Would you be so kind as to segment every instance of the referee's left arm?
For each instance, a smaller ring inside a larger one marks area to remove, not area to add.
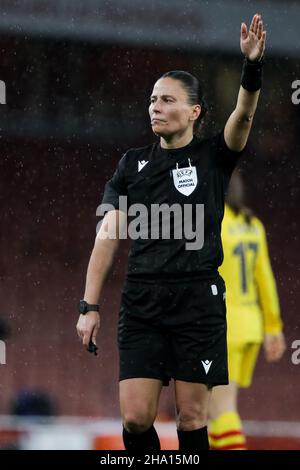
[[[265,49],[266,31],[263,31],[263,23],[260,15],[254,15],[248,33],[246,24],[242,22],[241,29],[241,39],[240,37],[241,50],[245,56],[240,88],[236,107],[226,123],[224,130],[224,137],[226,144],[230,150],[239,152],[243,150],[247,142],[250,131],[260,92],[262,79],[262,68],[263,64],[262,59]]]

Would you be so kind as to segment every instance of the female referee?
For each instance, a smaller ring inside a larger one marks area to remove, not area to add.
[[[161,447],[154,425],[161,389],[173,377],[175,385],[176,419],[180,452],[195,452],[208,449],[207,420],[208,405],[212,386],[228,384],[226,333],[225,285],[218,273],[223,257],[220,234],[224,208],[224,196],[233,170],[247,142],[258,100],[262,79],[262,62],[266,37],[261,16],[256,13],[248,31],[245,22],[241,26],[240,48],[245,57],[237,103],[222,132],[210,139],[201,140],[195,135],[204,112],[202,93],[198,80],[187,72],[175,71],[164,74],[154,85],[149,108],[152,130],[161,140],[146,147],[130,150],[122,157],[114,174],[106,185],[102,204],[110,204],[111,210],[106,213],[97,235],[88,268],[84,300],[80,301],[77,332],[86,349],[95,344],[100,325],[99,299],[104,282],[112,264],[119,242],[118,232],[122,232],[127,215],[119,206],[120,196],[127,198],[128,207],[141,202],[149,211],[160,205],[178,205],[182,208],[191,207],[192,218],[189,222],[193,228],[199,228],[196,219],[196,205],[204,205],[203,244],[197,249],[187,249],[187,237],[137,237],[133,240],[129,258],[127,277],[122,293],[118,330],[118,340],[120,363],[119,390],[125,449],[131,452],[157,452]],[[181,223],[173,217],[173,228]],[[160,222],[159,233],[165,227]]]

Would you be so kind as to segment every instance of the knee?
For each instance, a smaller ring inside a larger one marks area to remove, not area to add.
[[[198,405],[187,405],[178,410],[177,416],[177,429],[183,431],[191,431],[203,427],[207,425],[207,410],[202,407]]]
[[[154,421],[154,418],[147,413],[139,413],[135,412],[133,413],[126,413],[123,417],[123,425],[128,432],[130,433],[139,434],[147,431],[152,425]]]

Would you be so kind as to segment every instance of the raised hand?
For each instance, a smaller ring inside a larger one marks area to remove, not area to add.
[[[261,15],[257,14],[252,17],[249,33],[247,29],[247,25],[244,23],[241,24],[241,30],[240,45],[242,53],[251,61],[257,61],[261,59],[264,53],[265,48],[266,36],[266,32],[263,28],[263,23]]]

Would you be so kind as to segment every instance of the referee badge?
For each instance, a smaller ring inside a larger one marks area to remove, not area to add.
[[[178,163],[176,163],[176,169],[172,170],[173,176],[173,180],[175,188],[181,193],[186,196],[189,196],[195,189],[198,183],[196,167],[191,165],[191,161],[188,158],[189,163],[189,167],[182,168],[178,168]]]

